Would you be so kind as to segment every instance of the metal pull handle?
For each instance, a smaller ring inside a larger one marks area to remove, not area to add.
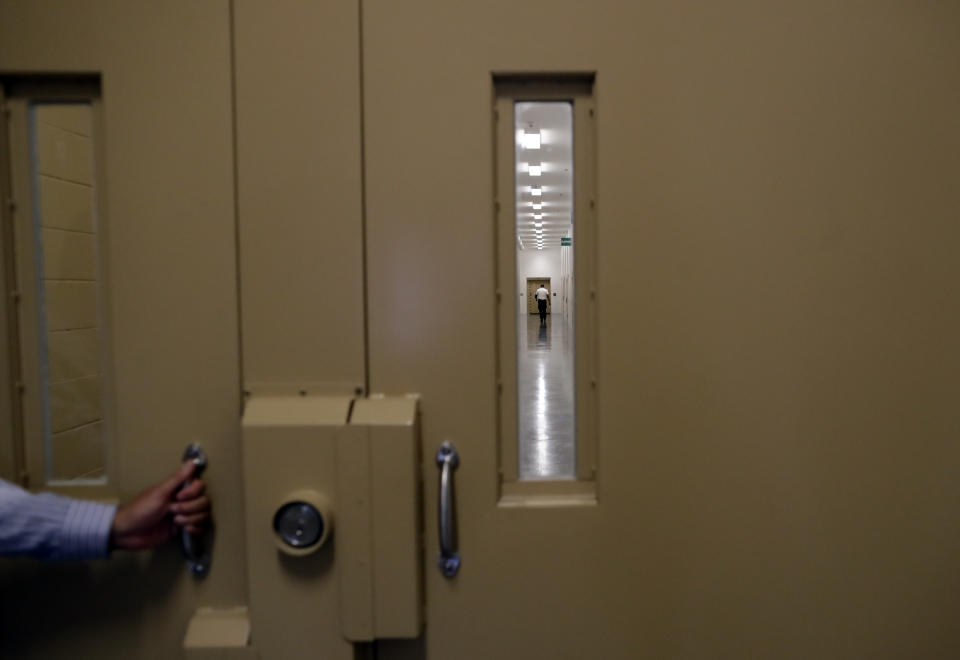
[[[438,558],[438,564],[444,576],[450,579],[456,575],[460,566],[460,556],[457,550],[457,539],[454,482],[453,473],[459,465],[459,456],[454,446],[449,442],[443,442],[437,454],[436,461],[440,469],[439,508],[439,535],[441,552]]]
[[[190,572],[194,577],[199,578],[205,577],[210,570],[211,557],[209,551],[206,549],[203,536],[190,534],[184,528],[181,533],[182,550]],[[194,477],[199,478],[208,465],[207,455],[199,444],[193,443],[187,446],[183,455],[183,461],[191,460],[195,463]],[[185,482],[184,487],[188,486],[193,481],[190,479]]]

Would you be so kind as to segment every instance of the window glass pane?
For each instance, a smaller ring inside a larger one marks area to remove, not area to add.
[[[93,113],[90,103],[32,103],[29,108],[34,200],[34,234],[38,325],[40,332],[40,374],[47,482],[101,482],[105,481],[106,452],[104,434],[103,388],[100,347],[100,275],[95,200]]]
[[[521,480],[545,480],[574,479],[576,474],[575,458],[573,276],[573,107],[571,102],[515,102],[516,242],[516,268],[519,306],[516,313],[518,348],[518,475]]]

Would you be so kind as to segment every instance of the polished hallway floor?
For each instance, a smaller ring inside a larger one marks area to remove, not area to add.
[[[541,325],[537,314],[521,317],[518,329],[519,455],[519,475],[521,480],[573,479],[575,475],[574,415],[574,376],[573,337],[564,315],[548,315],[546,325]]]

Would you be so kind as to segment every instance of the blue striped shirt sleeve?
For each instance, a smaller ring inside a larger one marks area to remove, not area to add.
[[[54,560],[103,558],[109,556],[109,533],[116,510],[116,506],[64,497],[46,493],[34,495],[4,480],[0,480],[0,556],[30,555],[37,558]]]

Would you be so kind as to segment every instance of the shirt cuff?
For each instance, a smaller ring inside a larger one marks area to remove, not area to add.
[[[111,527],[117,508],[116,506],[81,500],[71,500],[64,525],[63,543],[59,559],[95,559],[109,556],[109,539]]]

